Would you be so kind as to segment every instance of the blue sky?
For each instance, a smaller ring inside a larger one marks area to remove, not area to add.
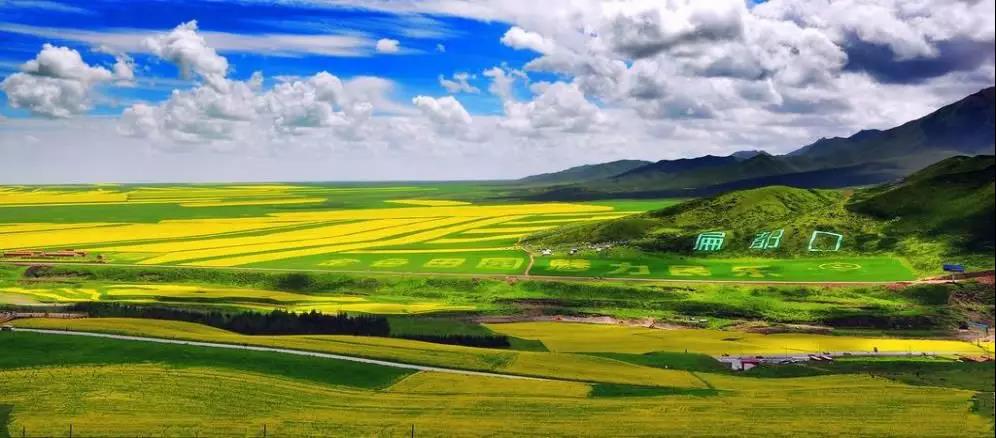
[[[783,154],[823,137],[846,136],[863,129],[893,127],[995,83],[994,49],[996,13],[990,2],[970,0],[915,2],[899,0],[543,0],[286,0],[136,1],[0,0],[0,179],[0,183],[50,183],[108,181],[202,181],[484,179],[512,178],[616,159],[661,160],[757,149]]]
[[[499,22],[486,22],[455,17],[402,16],[377,11],[312,7],[305,4],[274,4],[251,2],[183,2],[138,0],[122,2],[97,0],[84,2],[23,2],[20,7],[0,8],[0,30],[0,41],[0,76],[14,72],[24,60],[32,58],[44,43],[55,43],[76,49],[90,62],[107,66],[114,64],[114,56],[95,51],[92,43],[56,36],[59,29],[99,32],[134,31],[160,32],[196,18],[200,30],[250,36],[271,34],[356,36],[362,39],[353,56],[329,56],[312,53],[277,53],[218,50],[234,64],[230,77],[244,80],[257,70],[269,75],[306,76],[322,70],[334,72],[340,77],[377,76],[391,79],[397,83],[396,98],[407,101],[418,94],[441,94],[438,76],[459,72],[480,72],[495,65],[497,60],[520,66],[531,58],[530,54],[502,45],[499,40],[509,26]],[[135,54],[135,61],[143,67],[143,81],[136,87],[104,90],[109,95],[124,101],[165,99],[172,88],[150,85],[158,80],[169,83],[178,76],[177,68],[146,54]],[[467,96],[463,104],[471,113],[495,113],[501,110],[500,100],[490,95]],[[381,38],[398,39],[404,54],[377,57],[373,45]],[[95,106],[96,114],[120,114],[121,108],[104,103]],[[27,117],[27,112],[2,105],[0,113],[12,117]],[[436,49],[440,43],[446,52]]]

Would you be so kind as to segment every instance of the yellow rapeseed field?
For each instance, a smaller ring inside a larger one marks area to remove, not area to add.
[[[314,295],[269,290],[161,284],[152,285],[116,284],[100,288],[40,287],[0,287],[0,304],[38,303],[64,303],[93,301],[159,303],[178,303],[195,301],[202,305],[218,305],[265,311],[277,309],[300,312],[319,311],[325,313],[352,312],[387,314],[413,314],[444,311],[471,311],[476,307],[468,305],[455,305],[436,301],[414,300],[393,300],[389,302],[373,301],[365,297]]]
[[[528,234],[526,233],[518,233],[514,234],[497,235],[482,237],[455,237],[438,239],[427,242],[433,244],[441,244],[464,243],[483,242],[499,240],[504,240],[517,239]]]
[[[510,227],[488,228],[481,228],[464,231],[462,234],[497,234],[520,233],[530,233],[547,229],[554,228],[554,226],[534,226],[530,227]]]
[[[127,201],[127,195],[120,192],[100,189],[83,191],[66,191],[46,189],[13,189],[0,191],[0,205],[57,204],[97,203],[112,202],[122,202]]]
[[[183,207],[207,207],[230,206],[265,205],[301,204],[316,203],[326,202],[326,198],[316,198],[298,198],[276,199],[247,200],[239,201],[219,201],[187,202],[179,203]]]
[[[400,227],[382,232],[374,232],[362,238],[355,237],[350,239],[359,243],[341,243],[337,245],[323,246],[250,255],[206,260],[194,264],[201,266],[208,266],[221,267],[245,265],[289,258],[331,253],[381,246],[390,246],[417,243],[432,240],[450,234],[482,226],[489,226],[516,218],[515,216],[484,219],[479,219],[458,216],[437,220],[432,223],[437,226],[446,223],[456,223],[465,222],[458,225],[446,226],[405,235],[401,237],[387,237],[399,234]]]
[[[525,323],[489,324],[491,330],[511,336],[541,340],[551,351],[564,352],[599,352],[644,353],[656,351],[689,352],[713,355],[786,354],[810,353],[827,351],[840,352],[871,352],[876,348],[882,352],[982,353],[984,348],[962,341],[897,338],[878,338],[791,333],[785,334],[764,334],[703,329],[679,329],[665,330],[611,325],[552,322],[529,322]]]
[[[163,240],[199,236],[203,236],[240,231],[259,230],[281,226],[286,224],[279,222],[240,221],[234,220],[199,220],[195,221],[166,221],[148,224],[121,224],[82,229],[47,230],[12,234],[0,240],[0,249],[10,249],[56,247],[74,247],[99,243],[151,239]]]
[[[394,227],[420,221],[420,219],[384,219],[371,221],[350,223],[342,223],[288,231],[276,231],[262,235],[258,235],[238,237],[219,237],[177,242],[167,242],[117,246],[95,247],[91,250],[98,251],[127,252],[175,253],[216,248],[235,247],[247,247],[260,244],[271,244],[283,242],[306,241]]]
[[[416,199],[409,199],[407,200],[385,200],[386,203],[403,204],[419,206],[441,207],[442,206],[451,206],[470,205],[470,203],[462,201],[442,200]]]
[[[224,267],[275,262],[279,268],[285,259],[353,251],[408,251],[405,245],[428,243],[437,248],[427,252],[501,251],[509,248],[485,248],[501,241],[514,241],[529,233],[551,228],[554,224],[543,224],[544,220],[600,220],[614,217],[612,207],[562,203],[479,205],[441,199],[391,199],[383,202],[407,205],[394,208],[320,209],[269,213],[265,216],[209,219],[167,219],[152,223],[93,222],[72,224],[46,224],[42,223],[0,224],[0,250],[30,249],[43,250],[73,248],[104,256],[105,260],[116,263],[177,264],[213,267]],[[271,184],[222,186],[142,187],[124,191],[117,187],[80,191],[7,187],[0,190],[0,204],[32,202],[48,205],[78,202],[173,203],[192,208],[293,204],[319,204],[337,193],[414,190],[406,187],[330,188]],[[288,263],[306,263],[302,267],[321,269],[321,265],[307,259]],[[458,248],[476,242],[496,242],[473,249]]]

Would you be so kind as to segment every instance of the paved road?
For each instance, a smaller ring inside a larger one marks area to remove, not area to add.
[[[421,371],[429,371],[456,374],[526,380],[549,380],[547,379],[506,374],[465,370],[439,367],[418,365],[335,354],[270,347],[182,340],[148,337],[144,337],[91,332],[22,328],[15,328],[14,331],[59,335],[72,335],[124,340],[206,347],[268,352],[340,360]]]
[[[282,272],[309,272],[372,275],[424,276],[435,277],[443,276],[452,277],[508,279],[513,278],[521,280],[564,281],[609,281],[642,283],[711,284],[783,285],[814,285],[829,286],[882,285],[901,283],[917,283],[917,280],[899,281],[798,281],[732,280],[674,279],[617,277],[563,276],[554,276],[523,274],[503,274],[455,273],[347,270],[297,269],[274,268],[226,267],[225,268],[187,265],[144,265],[120,263],[60,262],[56,261],[33,262],[0,261],[0,264],[27,265],[68,265],[132,267],[151,269],[170,269],[175,268],[243,271]]]

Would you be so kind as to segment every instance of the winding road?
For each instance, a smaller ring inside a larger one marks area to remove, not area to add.
[[[40,329],[22,328],[15,327],[13,331],[58,335],[84,336],[110,339],[195,346],[211,348],[219,348],[266,352],[348,361],[397,368],[476,376],[492,377],[523,380],[549,380],[549,379],[497,373],[428,366],[342,355],[309,351],[248,345],[242,345],[208,342],[134,336],[92,332]]]

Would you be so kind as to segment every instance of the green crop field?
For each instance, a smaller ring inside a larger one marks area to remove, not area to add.
[[[0,338],[3,350],[24,353],[0,358],[5,432],[13,436],[56,436],[67,434],[71,424],[74,436],[133,435],[259,435],[264,428],[273,436],[310,434],[399,435],[412,432],[427,435],[451,435],[454,431],[506,435],[627,434],[636,428],[661,434],[712,435],[747,426],[769,436],[794,435],[817,424],[853,435],[894,436],[948,436],[956,429],[959,436],[989,436],[992,423],[973,409],[978,392],[945,385],[923,386],[851,373],[801,378],[762,379],[698,371],[693,381],[709,388],[685,390],[557,380],[531,381],[398,370],[385,367],[314,358],[290,357],[276,353],[234,351],[175,345],[153,345],[140,342],[25,333],[3,333]],[[919,422],[928,415],[931,422]]]
[[[652,279],[754,281],[768,282],[787,281],[845,282],[878,281],[903,281],[916,279],[914,272],[899,259],[888,257],[818,257],[791,259],[742,258],[738,259],[695,258],[672,256],[646,256],[639,258],[592,257],[580,256],[554,256],[538,258],[530,273],[537,275],[576,276],[592,276],[616,278],[641,278]]]

